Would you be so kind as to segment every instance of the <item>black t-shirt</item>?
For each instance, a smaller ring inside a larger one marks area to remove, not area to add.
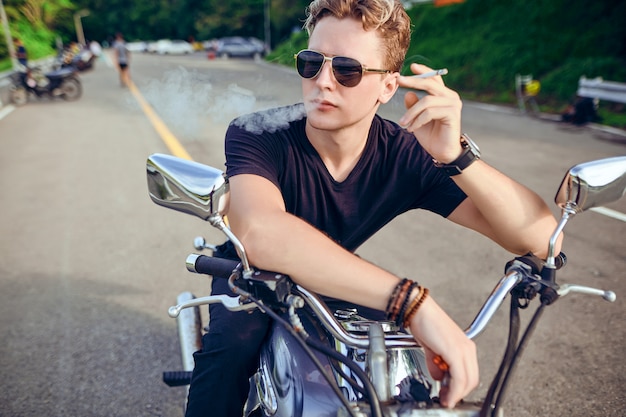
[[[331,176],[317,152],[307,138],[305,133],[306,115],[302,103],[241,116],[234,120],[228,128],[225,144],[227,175],[231,177],[241,174],[255,174],[268,179],[280,189],[288,212],[306,221],[325,233],[349,251],[353,251],[395,217],[409,210],[419,208],[431,211],[446,217],[467,197],[447,175],[434,166],[432,159],[412,134],[392,122],[378,116],[374,118],[362,156],[352,171],[344,181],[338,182]]]

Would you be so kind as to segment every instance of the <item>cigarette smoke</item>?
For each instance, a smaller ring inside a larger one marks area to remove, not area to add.
[[[272,133],[283,128],[287,128],[290,122],[302,119],[306,115],[303,103],[299,105],[275,108],[246,115],[240,117],[232,123],[254,134],[259,134],[265,131]]]
[[[217,92],[211,83],[209,75],[200,73],[196,71],[191,72],[182,67],[165,72],[161,80],[150,80],[143,93],[146,99],[168,126],[180,134],[189,139],[202,136],[201,123],[209,116],[214,123],[227,124],[233,119],[243,114],[249,113],[255,110],[257,100],[252,92],[241,88],[234,84],[229,85],[225,92]]]

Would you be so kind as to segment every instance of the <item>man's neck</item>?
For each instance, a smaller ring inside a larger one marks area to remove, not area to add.
[[[360,123],[337,130],[331,131],[315,129],[307,123],[306,130],[307,136],[311,144],[315,148],[330,174],[338,182],[343,182],[349,175],[358,162],[366,145],[371,124],[371,119],[366,122]]]

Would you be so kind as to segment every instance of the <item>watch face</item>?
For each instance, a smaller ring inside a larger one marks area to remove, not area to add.
[[[480,150],[478,146],[470,137],[465,134],[462,134],[463,139],[465,140],[468,145],[476,155],[480,153]]]

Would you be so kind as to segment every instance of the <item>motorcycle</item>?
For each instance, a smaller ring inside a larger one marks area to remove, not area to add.
[[[202,329],[199,306],[220,302],[231,311],[259,309],[272,318],[271,330],[261,349],[257,373],[250,380],[251,389],[243,416],[338,416],[367,417],[396,416],[494,417],[503,415],[502,407],[507,389],[517,364],[545,308],[564,296],[573,293],[600,296],[611,303],[617,298],[614,292],[578,285],[556,283],[556,272],[567,262],[564,254],[555,252],[556,242],[568,221],[578,213],[620,199],[626,192],[626,157],[609,158],[576,165],[567,172],[554,199],[563,212],[549,243],[549,255],[545,261],[530,254],[517,257],[506,264],[505,272],[465,332],[472,339],[482,332],[509,294],[511,301],[508,339],[500,366],[482,402],[462,402],[453,409],[442,408],[437,401],[441,384],[429,375],[423,350],[410,335],[400,330],[391,322],[365,320],[355,311],[331,311],[321,298],[279,273],[260,270],[250,265],[243,245],[227,226],[225,218],[229,205],[229,181],[222,171],[202,164],[162,154],[154,154],[147,159],[147,179],[150,199],[158,205],[196,216],[220,230],[233,243],[241,262],[198,254],[190,254],[185,263],[190,272],[228,278],[229,286],[237,296],[217,295],[197,298],[188,291],[179,295],[176,306],[170,307],[168,314],[177,321],[184,371],[165,372],[162,379],[170,386],[188,385],[194,364],[192,354],[199,349]],[[540,300],[537,309],[521,334],[519,310],[527,307],[534,298]],[[217,248],[196,237],[194,244],[197,250]]]
[[[54,70],[49,72],[45,72],[39,67],[34,68],[26,68],[11,75],[12,85],[10,89],[10,94],[11,102],[19,106],[26,104],[31,94],[39,98],[46,96],[50,98],[60,97],[68,101],[73,101],[78,99],[82,94],[82,86],[75,67],[67,67]]]
[[[84,48],[77,52],[67,49],[60,52],[56,57],[54,66],[56,69],[63,68],[75,68],[77,71],[81,72],[93,69],[97,57],[89,48]]]

